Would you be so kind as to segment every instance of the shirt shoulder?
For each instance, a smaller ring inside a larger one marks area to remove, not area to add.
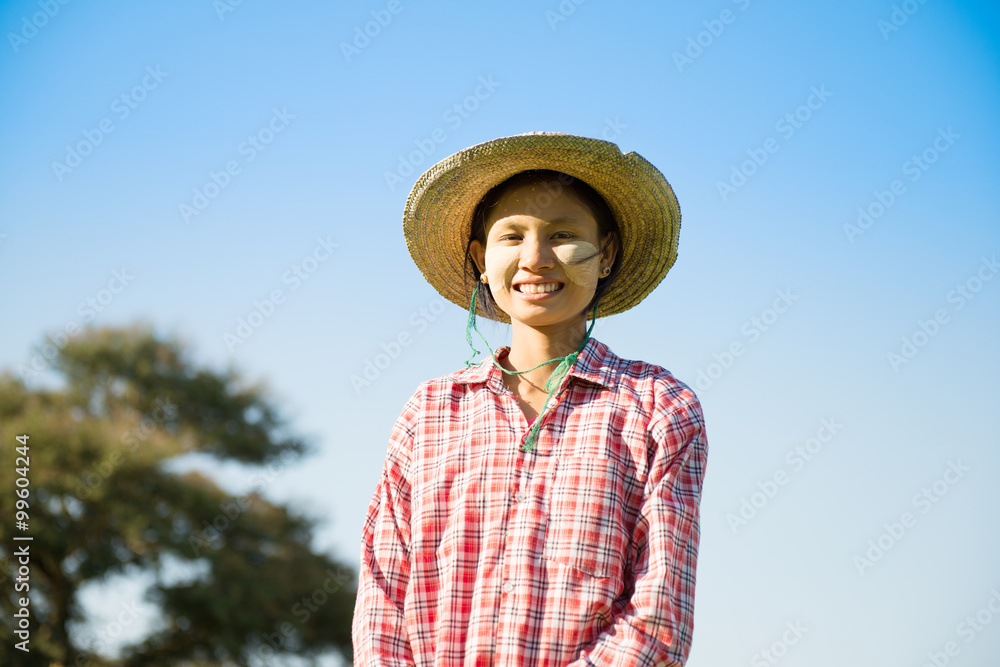
[[[664,418],[676,412],[694,410],[700,414],[700,402],[694,390],[687,384],[679,379],[669,370],[661,365],[641,360],[627,359],[614,355],[617,368],[616,379],[616,391],[632,394],[639,400],[649,405],[651,421]]]
[[[446,412],[454,414],[466,407],[469,392],[474,389],[474,385],[470,386],[468,382],[469,377],[476,372],[479,367],[473,366],[422,381],[417,386],[405,406],[403,412],[410,424],[416,427],[420,422],[440,418],[441,414]]]
[[[465,393],[468,387],[470,377],[477,374],[478,366],[471,366],[420,382],[415,391],[415,396],[419,396],[425,405],[431,404],[442,401],[449,402],[455,399],[457,394]]]

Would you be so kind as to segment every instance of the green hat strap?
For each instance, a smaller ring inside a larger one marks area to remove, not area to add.
[[[597,302],[594,306],[591,323],[582,342],[576,352],[541,363],[534,367],[520,371],[509,371],[500,364],[493,353],[489,344],[476,325],[476,305],[479,286],[478,280],[473,290],[466,330],[466,339],[473,353],[466,361],[466,368],[473,365],[472,358],[481,353],[473,345],[471,333],[473,328],[486,345],[495,366],[505,373],[510,374],[522,374],[559,360],[559,365],[553,370],[544,387],[548,394],[545,401],[528,434],[523,447],[523,451],[531,451],[536,444],[542,416],[545,409],[566,373],[573,367],[580,353],[589,339],[596,321]]]

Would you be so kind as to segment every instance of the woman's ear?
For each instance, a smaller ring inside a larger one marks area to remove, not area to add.
[[[614,264],[615,259],[619,250],[618,237],[610,232],[605,238],[601,246],[606,245],[602,252],[603,262],[606,262],[605,266],[611,268]]]
[[[470,242],[469,251],[471,256],[480,273],[480,274],[485,273],[485,250],[482,243],[478,239],[474,239]]]

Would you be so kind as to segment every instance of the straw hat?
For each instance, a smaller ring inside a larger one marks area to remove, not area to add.
[[[663,175],[649,162],[634,152],[623,154],[612,142],[560,133],[535,132],[496,139],[461,150],[435,164],[418,179],[408,197],[404,211],[403,228],[409,253],[427,281],[446,299],[468,310],[475,276],[466,265],[466,249],[474,211],[481,198],[494,186],[522,171],[538,169],[558,170],[587,183],[605,199],[622,233],[621,263],[619,273],[599,302],[598,318],[626,311],[639,303],[660,283],[676,259],[681,214],[675,194]],[[477,306],[477,315],[484,316],[481,299]],[[510,322],[501,310],[500,321]]]

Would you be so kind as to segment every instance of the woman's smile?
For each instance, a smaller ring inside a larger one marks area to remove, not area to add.
[[[545,283],[525,283],[515,284],[513,288],[523,300],[536,301],[553,296],[563,288],[563,284],[558,282],[547,282]]]

